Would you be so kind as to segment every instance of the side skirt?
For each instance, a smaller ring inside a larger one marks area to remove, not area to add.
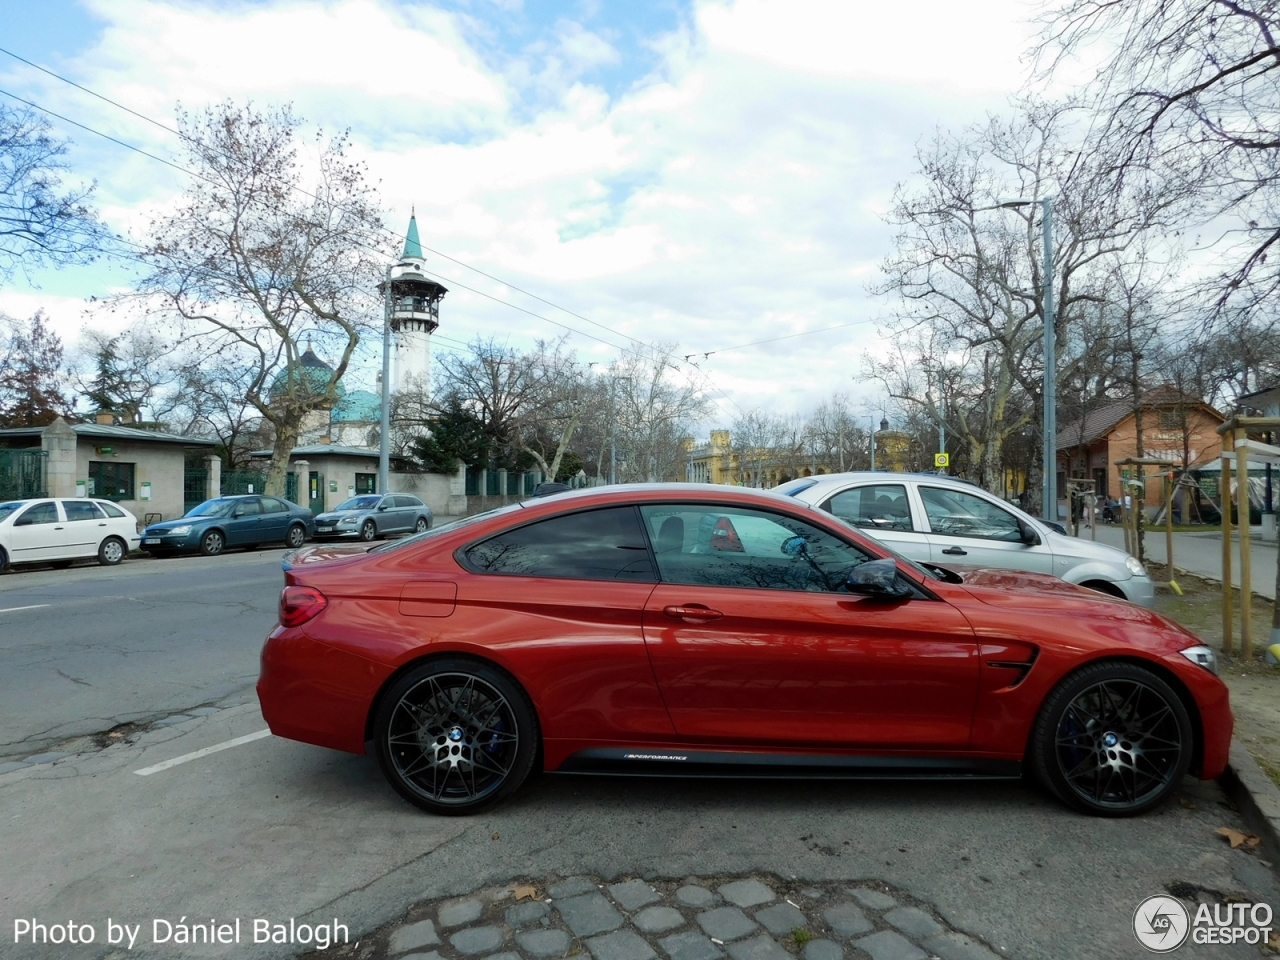
[[[814,755],[686,750],[675,748],[590,748],[573,753],[554,773],[628,776],[755,778],[890,779],[1018,779],[1021,775],[1020,761],[977,758],[855,755]]]

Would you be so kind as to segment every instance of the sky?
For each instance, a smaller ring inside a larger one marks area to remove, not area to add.
[[[877,325],[893,305],[869,292],[893,237],[884,220],[895,185],[912,179],[916,144],[1003,110],[1026,83],[1036,6],[1028,0],[916,0],[909,5],[847,0],[544,0],[309,0],[41,0],[40,4],[1,0],[0,46],[169,127],[178,104],[192,110],[224,100],[292,105],[312,129],[350,130],[354,151],[378,182],[389,226],[401,234],[414,209],[429,262],[447,287],[434,349],[454,350],[477,337],[497,337],[519,349],[567,331],[580,361],[608,366],[631,339],[668,347],[678,375],[708,392],[716,411],[701,433],[756,408],[801,415],[835,392],[850,394],[861,413],[880,409],[880,390],[863,377],[864,357],[886,349]],[[96,204],[112,229],[141,241],[149,217],[174,203],[184,187],[183,174],[66,121],[73,121],[157,155],[180,159],[174,135],[0,53],[0,89],[62,115],[54,129],[70,139],[71,182],[96,181]],[[16,277],[0,290],[0,311],[22,318],[42,308],[69,345],[86,329],[115,330],[121,321],[100,307],[102,298],[131,288],[136,263],[108,260]],[[371,386],[378,359],[370,348],[349,375],[350,386]],[[541,315],[541,320],[465,289],[462,285]]]

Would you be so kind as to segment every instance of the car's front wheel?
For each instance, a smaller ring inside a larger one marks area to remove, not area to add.
[[[301,524],[295,524],[289,527],[286,537],[286,542],[289,547],[294,548],[298,548],[304,545],[306,538],[306,528]]]
[[[200,545],[200,552],[206,556],[214,556],[220,554],[223,550],[225,546],[225,539],[222,533],[216,530],[210,530],[201,538]]]
[[[1166,800],[1187,772],[1194,749],[1194,735],[1190,717],[1180,697],[1161,676],[1138,664],[1106,662],[1083,667],[1063,680],[1046,699],[1037,718],[1030,746],[1030,765],[1040,781],[1063,801],[1091,814],[1106,816],[1130,816],[1144,813]]]
[[[534,710],[525,692],[509,675],[484,661],[449,657],[426,662],[401,677],[383,696],[376,719],[375,736],[380,766],[393,788],[405,799],[427,811],[447,815],[466,815],[501,801],[513,793],[528,777],[537,754],[538,729]]]
[[[116,565],[122,562],[127,553],[127,547],[123,541],[115,537],[109,537],[100,544],[97,557],[98,561],[101,565]]]
[[[374,540],[377,535],[377,531],[376,526],[372,520],[367,520],[360,526],[359,536],[361,540],[366,542]]]

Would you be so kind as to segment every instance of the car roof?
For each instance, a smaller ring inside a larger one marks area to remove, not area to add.
[[[721,484],[664,482],[660,483],[616,484],[560,492],[545,496],[523,500],[520,504],[527,509],[539,509],[546,505],[559,505],[577,501],[583,504],[646,501],[658,502],[675,499],[711,500],[728,498],[746,503],[751,502],[794,505],[798,502],[795,498],[769,490]]]
[[[943,474],[920,472],[854,471],[840,473],[824,474],[802,478],[796,478],[796,480],[813,480],[818,484],[867,480],[878,480],[884,482],[905,479],[935,482],[952,483],[968,487],[979,487],[975,482],[964,478]]]

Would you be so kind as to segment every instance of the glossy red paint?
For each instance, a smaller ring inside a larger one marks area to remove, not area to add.
[[[1225,685],[1178,652],[1201,642],[1188,631],[1150,611],[1041,575],[962,569],[963,584],[934,581],[902,562],[900,567],[930,598],[892,601],[843,594],[493,575],[471,572],[457,559],[463,548],[508,527],[570,510],[643,502],[717,502],[789,514],[884,558],[886,549],[828,515],[791,499],[739,489],[698,485],[609,487],[535,500],[374,550],[328,546],[298,550],[285,573],[286,584],[315,588],[328,600],[323,612],[299,627],[277,627],[266,641],[258,690],[264,715],[275,734],[356,753],[363,752],[380,694],[399,672],[436,653],[480,656],[511,674],[529,695],[538,716],[545,769],[555,770],[577,751],[605,747],[796,753],[950,757],[1021,761],[1040,703],[1062,678],[1087,662],[1110,659],[1133,660],[1159,671],[1184,695],[1202,739],[1199,776],[1216,777],[1225,765],[1232,724]]]

